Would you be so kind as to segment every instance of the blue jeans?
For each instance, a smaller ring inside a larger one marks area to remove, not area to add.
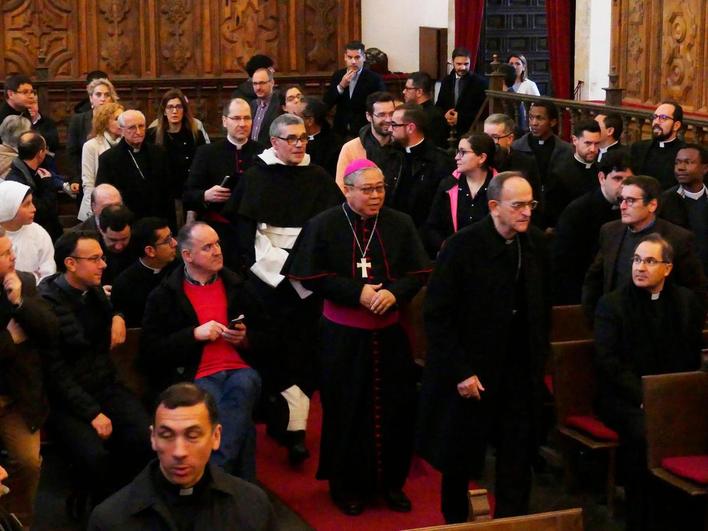
[[[261,393],[261,379],[257,371],[251,368],[223,371],[195,380],[196,385],[211,394],[217,405],[222,432],[220,449],[212,454],[211,461],[226,471],[244,479],[253,482],[256,476],[255,461],[256,433],[253,417],[253,411]]]

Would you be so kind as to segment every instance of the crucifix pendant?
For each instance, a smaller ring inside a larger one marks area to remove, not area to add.
[[[362,257],[359,262],[359,263],[356,264],[356,267],[362,270],[361,273],[362,278],[368,278],[368,269],[372,267],[372,264],[365,258],[367,257]]]

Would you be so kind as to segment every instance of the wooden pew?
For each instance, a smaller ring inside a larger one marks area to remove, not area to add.
[[[556,342],[589,339],[593,339],[593,334],[590,326],[586,318],[581,305],[552,306],[551,319],[550,342]]]
[[[118,380],[142,399],[145,395],[146,385],[144,377],[137,369],[136,362],[139,351],[140,343],[141,328],[128,328],[125,343],[115,348],[111,352],[111,358],[116,367],[117,371]]]
[[[708,455],[708,372],[690,372],[659,375],[644,376],[642,379],[647,439],[647,460],[649,469],[655,476],[693,496],[705,496],[708,492],[708,487],[689,480],[667,470],[662,464],[663,459],[671,457]]]
[[[578,508],[515,517],[503,518],[481,522],[473,522],[412,529],[407,531],[489,531],[583,531],[582,509]]]
[[[596,394],[596,379],[593,361],[595,343],[591,340],[574,341],[560,342],[552,344],[553,358],[553,381],[557,428],[564,440],[564,467],[566,484],[571,485],[575,483],[573,460],[575,453],[574,445],[579,444],[591,450],[606,451],[608,455],[607,481],[606,485],[608,511],[614,515],[616,452],[618,445],[617,434],[602,424],[594,414],[593,405]]]

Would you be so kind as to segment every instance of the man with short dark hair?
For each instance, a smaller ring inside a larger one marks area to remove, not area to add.
[[[175,268],[150,295],[144,312],[141,347],[141,364],[146,369],[152,392],[156,394],[168,386],[178,382],[192,382],[212,395],[217,403],[223,427],[223,443],[213,457],[213,463],[249,481],[255,481],[255,429],[253,411],[260,395],[261,378],[246,359],[263,312],[256,299],[237,274],[224,267],[218,234],[207,223],[195,222],[184,226],[178,234],[179,248],[184,267]]]
[[[563,154],[549,172],[543,186],[545,198],[544,209],[544,215],[546,226],[555,227],[559,217],[564,208],[574,199],[597,188],[598,184],[596,159],[599,151],[599,144],[601,135],[599,124],[593,120],[584,120],[576,123],[573,130],[572,141],[574,152]]]
[[[21,74],[14,74],[6,78],[4,85],[4,92],[5,98],[3,103],[0,107],[0,124],[8,115],[21,115],[30,118],[28,108],[34,93],[32,82],[28,76]]]
[[[38,350],[39,346],[46,347],[56,340],[57,322],[46,303],[38,296],[33,274],[17,271],[13,245],[4,229],[0,227],[0,331],[0,424],[0,440],[10,456],[9,468],[11,476],[7,483],[10,488],[10,493],[0,499],[0,504],[17,515],[26,526],[31,526],[34,500],[39,482],[41,462],[40,451],[40,428],[46,419],[48,412],[43,380],[42,365]]]
[[[678,102],[671,100],[666,100],[661,102],[652,115],[652,138],[636,142],[631,145],[632,164],[638,173],[655,177],[660,183],[662,189],[667,189],[675,185],[674,170],[674,164],[677,153],[686,144],[677,136],[683,126],[683,109]]]
[[[63,233],[58,216],[58,207],[57,194],[52,181],[51,173],[40,167],[47,154],[47,147],[43,137],[35,131],[27,131],[20,136],[17,148],[18,157],[13,160],[11,169],[7,175],[6,180],[19,182],[30,187],[33,195],[33,201],[37,209],[35,216],[35,222],[45,228],[54,241]]]
[[[324,95],[323,99],[328,108],[336,105],[333,125],[333,129],[345,139],[355,137],[366,123],[367,98],[371,93],[387,90],[380,75],[365,67],[366,55],[364,44],[360,41],[352,41],[345,45],[344,56],[345,68],[335,71],[332,76],[329,86]]]
[[[306,97],[302,112],[302,116],[308,136],[307,151],[311,158],[311,163],[321,166],[334,178],[336,174],[337,162],[343,143],[342,137],[331,128],[327,119],[327,108],[320,98]]]
[[[412,103],[420,105],[427,116],[428,126],[426,133],[426,137],[436,145],[444,149],[448,148],[449,127],[442,111],[434,103],[433,99],[435,84],[432,78],[426,72],[414,72],[408,76],[403,89],[403,93],[404,103]]]
[[[552,261],[554,285],[554,304],[580,304],[582,288],[586,272],[597,253],[600,228],[606,223],[619,219],[620,215],[618,200],[624,180],[633,174],[628,151],[621,149],[610,150],[598,165],[598,178],[600,186],[572,201],[563,211],[556,225],[552,245]]]
[[[229,475],[209,462],[210,456],[225,443],[214,399],[209,393],[190,383],[178,383],[161,392],[150,430],[151,445],[158,456],[128,485],[95,509],[88,524],[89,531],[135,531],[148,528],[154,531],[173,529],[192,529],[198,531],[229,531],[235,529],[253,531],[270,531],[276,527],[273,508],[266,494],[259,487]]]
[[[290,462],[295,466],[310,455],[304,445],[306,424],[309,412],[309,399],[314,389],[314,344],[320,307],[318,299],[300,285],[285,278],[280,272],[304,224],[318,213],[342,202],[342,196],[337,186],[322,168],[310,164],[305,150],[308,139],[302,119],[292,114],[283,114],[274,120],[271,126],[271,147],[259,155],[256,163],[244,174],[227,206],[227,216],[237,227],[241,262],[249,270],[249,281],[263,300],[278,333],[273,339],[271,350],[259,358],[257,367],[263,377],[265,401],[271,408],[266,413],[269,432],[279,438],[288,447]]]
[[[172,269],[172,265],[175,263],[177,243],[166,220],[153,217],[149,217],[138,220],[131,228],[130,244],[138,258],[131,265],[117,275],[112,285],[111,298],[114,307],[125,319],[127,327],[140,327],[147,299],[150,293]]]
[[[598,161],[599,163],[605,154],[613,150],[620,149],[625,147],[620,143],[624,125],[621,115],[614,113],[596,115],[594,119],[598,122],[601,132],[601,137],[599,146]]]
[[[257,54],[250,57],[245,66],[245,70],[248,76],[248,79],[239,85],[234,91],[232,95],[232,99],[240,98],[249,103],[256,99],[257,97],[252,84],[252,79],[255,72],[259,69],[263,68],[271,70],[274,74],[275,70],[275,67],[273,59],[267,55]]]
[[[496,442],[495,513],[498,517],[527,514],[532,478],[531,468],[537,440],[534,435],[540,427],[536,413],[541,405],[545,359],[549,349],[548,329],[550,305],[548,267],[543,234],[530,224],[532,210],[537,206],[530,184],[517,171],[496,174],[487,188],[490,215],[448,238],[439,254],[427,291],[424,312],[428,346],[419,405],[418,452],[442,473],[441,502],[443,514],[447,523],[465,522],[468,514],[468,482],[481,476],[488,444]]]
[[[337,164],[336,181],[341,190],[344,190],[343,175],[346,168],[351,162],[364,158],[371,160],[386,173],[390,172],[395,175],[400,167],[400,154],[393,149],[392,142],[392,131],[391,124],[395,107],[394,96],[387,92],[374,92],[367,97],[366,104],[366,120],[370,123],[361,128],[357,137],[345,143],[340,152]]]
[[[109,205],[101,211],[97,227],[106,261],[106,268],[103,272],[102,285],[109,287],[118,275],[128,267],[135,258],[134,249],[130,247],[131,231],[131,225],[134,219],[132,212],[125,205]]]
[[[171,226],[175,226],[176,215],[166,152],[163,147],[145,141],[146,128],[145,117],[139,110],[127,110],[119,115],[118,120],[123,135],[121,141],[100,155],[95,185],[106,183],[114,185],[121,193],[125,205],[139,218],[147,216],[165,217]]]
[[[420,228],[427,220],[436,191],[441,180],[451,174],[455,167],[455,161],[443,150],[426,139],[427,116],[421,107],[414,103],[406,103],[396,107],[391,124],[393,139],[399,149],[401,160],[400,170],[395,174],[385,173],[388,190],[386,201],[388,205],[411,216],[416,227]]]
[[[546,186],[551,174],[555,172],[563,160],[573,159],[573,149],[571,145],[560,138],[554,132],[559,120],[558,110],[552,102],[540,101],[531,104],[528,115],[529,121],[529,132],[513,142],[512,149],[534,156],[539,172],[541,184],[542,196],[538,198],[541,202],[541,208],[545,210],[545,196]],[[548,226],[544,219],[542,226]]]
[[[685,517],[672,507],[669,523],[657,524],[657,507],[660,499],[652,495],[655,477],[648,471],[645,423],[641,380],[644,375],[694,371],[700,368],[702,340],[701,332],[705,321],[705,311],[702,299],[690,290],[670,282],[674,262],[672,245],[655,232],[642,238],[631,253],[631,282],[601,297],[595,312],[595,363],[598,374],[597,412],[602,421],[618,432],[621,449],[617,463],[625,479],[627,530],[668,529],[697,529],[701,527],[685,523]]]
[[[658,181],[651,176],[635,175],[626,178],[622,185],[621,194],[618,198],[622,219],[607,223],[601,227],[598,245],[599,250],[584,279],[582,301],[586,314],[591,319],[594,315],[595,307],[601,295],[625,286],[631,279],[631,262],[633,250],[642,238],[650,233],[656,232],[668,241],[674,249],[674,281],[695,291],[705,298],[706,280],[703,274],[703,268],[695,253],[694,246],[694,238],[691,232],[663,219],[657,218],[660,202],[661,189]]]
[[[696,236],[696,251],[703,264],[706,275],[708,275],[708,190],[705,184],[706,176],[708,176],[708,149],[701,144],[690,143],[681,148],[676,155],[675,164],[675,176],[678,184],[662,193],[662,206],[659,216],[691,231]]]
[[[149,419],[139,400],[117,380],[116,370],[110,356],[110,350],[125,341],[126,331],[124,319],[115,312],[101,286],[102,275],[106,265],[101,246],[95,234],[68,232],[55,243],[55,257],[59,272],[44,279],[39,286],[39,292],[51,307],[58,320],[60,332],[58,341],[43,350],[51,409],[48,423],[54,440],[70,454],[81,486],[89,490],[92,502],[97,503],[129,481],[151,457],[148,439]]]
[[[471,52],[466,48],[458,47],[453,50],[452,55],[453,70],[442,81],[436,104],[444,113],[449,126],[456,128],[458,138],[465,134],[471,126],[485,99],[485,91],[488,87],[488,82],[485,78],[470,71],[471,59]]]
[[[399,322],[398,308],[412,299],[421,288],[430,269],[428,260],[417,232],[409,216],[384,206],[385,189],[383,173],[369,160],[359,160],[350,165],[345,176],[346,204],[334,206],[312,219],[303,230],[284,269],[288,277],[298,281],[325,299],[321,324],[319,365],[324,419],[318,478],[329,480],[330,495],[341,511],[349,515],[360,514],[366,499],[380,489],[390,509],[404,512],[411,511],[411,504],[403,491],[412,456],[415,409],[415,370],[408,343]]]
[[[274,89],[274,77],[273,70],[269,68],[259,68],[253,74],[251,83],[253,87],[256,98],[250,102],[250,106],[252,118],[252,127],[250,133],[250,139],[259,143],[264,146],[269,145],[269,132],[270,126],[274,119],[282,113],[279,100],[280,100],[279,92]]]
[[[227,134],[225,139],[200,146],[197,150],[186,183],[183,197],[185,209],[195,213],[197,219],[207,222],[217,231],[222,242],[225,262],[228,267],[234,270],[240,270],[235,243],[235,229],[222,214],[222,210],[242,176],[254,163],[257,157],[265,148],[262,144],[249,138],[253,123],[250,105],[242,98],[234,98],[222,107],[222,124]]]

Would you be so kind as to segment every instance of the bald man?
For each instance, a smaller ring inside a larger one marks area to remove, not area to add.
[[[138,110],[127,110],[119,115],[118,122],[121,128],[122,138],[119,143],[100,155],[95,185],[106,183],[114,185],[121,193],[125,205],[139,218],[150,216],[162,217],[168,220],[171,226],[175,227],[175,210],[166,152],[162,147],[144,142],[146,134],[146,117]]]
[[[91,216],[81,223],[72,228],[72,230],[89,231],[98,232],[98,219],[102,210],[106,207],[112,205],[123,205],[123,199],[118,189],[114,186],[110,184],[102,184],[92,189],[90,200]]]

